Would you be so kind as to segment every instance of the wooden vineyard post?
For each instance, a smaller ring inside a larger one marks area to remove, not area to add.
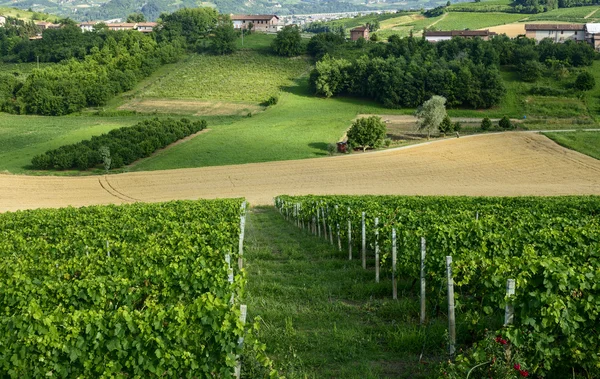
[[[379,257],[379,247],[378,240],[379,234],[378,225],[379,219],[377,216],[374,221],[375,225],[375,267],[376,283],[379,283],[380,276]]]
[[[323,232],[325,240],[327,240],[327,227],[326,222],[325,209],[323,208],[321,208],[322,212],[322,216]]]
[[[247,316],[247,305],[243,304],[241,305],[240,306],[240,320],[243,325],[245,325]],[[235,373],[234,371],[235,378],[240,379],[241,375],[241,363],[239,360],[239,355],[237,358],[237,364],[235,368]],[[238,341],[238,345],[241,347],[243,345],[244,341],[244,337],[239,337]]]
[[[425,323],[426,307],[426,286],[425,269],[426,247],[426,241],[424,237],[421,237],[421,243],[420,276],[420,321],[421,325]]]
[[[452,273],[452,256],[446,256],[447,282],[448,290],[448,306],[449,338],[449,353],[450,359],[453,359],[455,352],[456,339],[455,320],[454,288],[453,278]]]
[[[505,319],[504,324],[505,326],[513,323],[514,315],[514,308],[511,302],[509,300],[506,304],[505,309]],[[515,280],[513,279],[508,279],[507,282],[506,291],[506,295],[507,297],[511,296],[515,294]]]
[[[352,260],[352,235],[351,237],[352,232],[350,216],[348,216],[348,246],[349,256],[349,260]],[[348,215],[350,215],[350,208],[348,208]]]
[[[319,238],[321,237],[320,224],[320,208],[317,208],[316,225],[317,233]]]
[[[233,270],[231,264],[231,257],[230,253],[225,255],[225,260],[228,266],[227,274],[228,276],[228,283],[233,284],[234,280],[234,275]],[[230,299],[230,303],[233,304],[234,302],[234,296],[233,291]]]
[[[479,213],[477,210],[476,215],[476,221],[480,220],[479,219]]]
[[[107,256],[110,257],[111,257],[110,253],[109,242],[110,241],[106,240],[106,244]]]
[[[393,228],[392,231],[392,277],[393,295],[393,299],[397,301],[397,279],[396,275],[397,255],[396,233],[396,228]]]
[[[338,249],[339,253],[340,252],[342,251],[341,240],[340,229],[340,225],[338,221],[336,224],[337,237]],[[338,206],[336,205],[335,207],[336,211],[336,215],[338,215]]]
[[[313,235],[316,235],[317,234],[316,229],[316,223],[315,219],[316,220],[314,216],[312,218],[311,230]]]
[[[363,269],[366,269],[366,236],[365,217],[365,212],[362,212],[362,263]]]
[[[242,269],[243,265],[243,244],[245,232],[246,212],[246,202],[244,201],[241,206],[242,211],[242,215],[240,217],[240,233],[239,237],[238,256],[238,266],[240,270]]]
[[[327,223],[329,227],[329,236],[330,244],[333,245],[334,245],[333,238],[332,228],[333,228],[330,216],[329,208],[327,208]]]

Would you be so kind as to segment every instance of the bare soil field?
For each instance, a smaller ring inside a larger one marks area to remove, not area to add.
[[[220,115],[241,115],[245,116],[249,113],[256,113],[264,109],[260,105],[236,102],[205,100],[184,100],[162,99],[133,99],[118,108],[124,110],[133,110],[144,113],[152,113],[150,112],[165,113],[190,114],[197,116]]]
[[[532,133],[514,132],[471,136],[438,141],[391,150],[314,159],[148,172],[129,173],[99,177],[39,177],[8,175],[0,175],[0,211],[45,207],[81,206],[95,204],[122,203],[138,201],[153,202],[170,200],[245,196],[253,205],[272,203],[273,197],[279,194],[370,194],[491,196],[600,194],[600,161],[560,146],[544,136]]]

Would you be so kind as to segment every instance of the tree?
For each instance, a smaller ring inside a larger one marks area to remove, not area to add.
[[[505,130],[512,129],[513,126],[510,120],[507,116],[503,116],[501,120],[499,122],[499,126],[503,129],[507,129]]]
[[[164,40],[171,41],[175,40],[179,37],[183,37],[190,46],[196,45],[200,39],[206,39],[210,33],[217,24],[218,20],[218,12],[213,8],[206,7],[202,8],[186,8],[178,10],[170,14],[161,14],[162,26],[156,38],[159,42]]]
[[[592,90],[595,86],[595,79],[593,75],[589,72],[585,71],[580,73],[577,77],[574,85],[576,89],[583,91]]]
[[[146,19],[144,14],[140,13],[133,13],[128,16],[126,21],[127,23],[131,23],[146,22]]]
[[[483,131],[487,131],[488,130],[492,127],[492,123],[490,119],[487,117],[486,117],[482,120],[481,124],[481,128]]]
[[[447,115],[445,107],[446,102],[446,98],[440,96],[434,95],[429,100],[425,101],[421,107],[417,111],[416,115],[418,119],[417,125],[419,131],[427,131],[427,138],[430,139],[431,132],[437,130],[439,126]]]
[[[379,116],[371,116],[367,118],[361,118],[353,122],[353,123],[347,134],[348,140],[348,144],[352,146],[361,146],[364,152],[367,147],[376,148],[382,145],[386,134],[386,126]]]
[[[529,82],[534,82],[538,80],[541,76],[544,69],[543,65],[537,61],[529,60],[519,66],[519,70],[520,74],[522,80]]]
[[[235,43],[237,36],[231,20],[228,16],[225,16],[218,24],[214,29],[213,34],[211,46],[211,50],[216,54],[229,54],[235,51],[236,47]]]
[[[303,49],[301,36],[300,33],[300,29],[296,26],[285,26],[277,35],[271,45],[272,48],[278,55],[291,57],[292,56],[296,56],[301,54]]]
[[[454,125],[451,120],[449,116],[446,113],[446,115],[439,126],[439,131],[445,135],[448,133],[452,132],[454,128]]]

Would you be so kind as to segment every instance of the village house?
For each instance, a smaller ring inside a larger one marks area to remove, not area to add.
[[[580,42],[586,40],[585,24],[525,24],[526,37],[534,39],[538,42],[549,37],[554,43],[561,43],[570,40]]]
[[[365,40],[369,40],[369,31],[368,27],[364,26],[359,26],[361,27],[357,27],[350,30],[351,39],[352,41],[356,41],[361,37],[365,39]]]
[[[134,23],[108,23],[107,26],[109,30],[117,31],[126,30],[134,30],[138,24]]]
[[[6,22],[6,18],[4,16],[0,16],[0,27],[3,27],[4,26]]]
[[[493,37],[497,35],[497,33],[486,30],[453,30],[449,31],[424,31],[424,38],[429,42],[437,42],[446,40],[450,40],[455,37],[466,38],[480,38],[486,41]]]
[[[140,22],[142,23],[138,23],[137,26],[136,30],[137,30],[143,33],[149,33],[153,31],[155,27],[159,24],[155,22]]]
[[[77,25],[81,28],[82,32],[89,32],[93,31],[94,26],[98,23],[100,23],[97,21],[93,21],[95,22],[84,22]]]
[[[598,23],[589,23],[585,24],[585,40],[594,47],[595,50],[600,50],[600,24]]]
[[[42,31],[48,29],[58,29],[62,26],[59,24],[54,24],[49,22],[43,21],[37,21],[39,22],[35,22],[35,24],[38,28],[42,30]]]
[[[277,15],[230,15],[231,19],[233,23],[234,29],[248,29],[250,23],[252,23],[252,30],[256,31],[269,32],[276,32],[280,31],[284,27]]]

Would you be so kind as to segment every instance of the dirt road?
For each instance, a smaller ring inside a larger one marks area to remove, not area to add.
[[[253,204],[271,204],[274,196],[282,194],[370,194],[503,196],[524,195],[600,194],[600,161],[561,147],[544,136],[530,133],[504,133],[463,137],[379,152],[314,159],[162,171],[129,173],[99,177],[43,177],[0,175],[0,211],[11,211],[29,208],[75,206],[142,201],[152,202],[169,200],[244,196]]]

